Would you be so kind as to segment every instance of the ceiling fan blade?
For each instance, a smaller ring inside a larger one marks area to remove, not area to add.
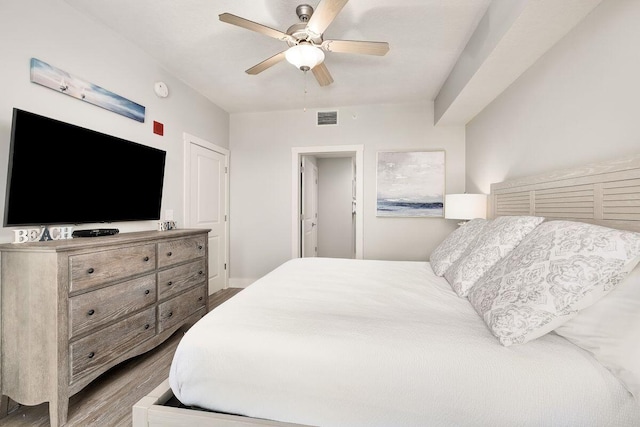
[[[349,0],[321,0],[312,15],[307,24],[307,29],[313,36],[320,37],[335,18],[348,1]]]
[[[328,52],[348,53],[384,56],[389,50],[389,44],[385,42],[357,41],[339,40],[327,40],[322,43],[321,48]]]
[[[224,13],[219,15],[220,21],[234,25],[256,32],[260,33],[279,40],[297,42],[292,36],[277,30],[240,17],[229,13]]]
[[[316,65],[312,70],[313,73],[320,86],[326,86],[330,84],[334,81],[326,66],[323,61],[323,63]]]
[[[275,55],[246,70],[247,74],[255,75],[263,71],[280,62],[285,59],[285,50]]]

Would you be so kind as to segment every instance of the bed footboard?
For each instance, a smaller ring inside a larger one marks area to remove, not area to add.
[[[150,393],[138,401],[132,408],[132,427],[167,427],[172,426],[181,427],[186,425],[196,427],[263,427],[267,426],[276,427],[310,427],[298,424],[286,423],[240,416],[231,415],[205,411],[167,406],[164,404],[174,397],[167,378]]]

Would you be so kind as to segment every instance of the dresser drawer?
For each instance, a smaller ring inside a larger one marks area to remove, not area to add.
[[[150,274],[145,276],[100,289],[92,291],[70,298],[69,306],[71,330],[71,337],[101,326],[121,318],[146,306],[156,303],[156,274]]]
[[[205,256],[205,236],[199,236],[197,237],[185,238],[162,242],[158,243],[158,266],[159,268],[200,257]]]
[[[159,328],[158,333],[170,328],[179,323],[194,313],[199,310],[205,311],[206,293],[206,286],[203,284],[163,303],[159,304]]]
[[[206,280],[205,262],[204,258],[197,261],[171,268],[158,273],[158,299],[160,300],[171,296]]]
[[[91,253],[70,256],[70,292],[89,288],[101,283],[125,278],[134,275],[152,271],[156,268],[155,244],[148,244],[139,246],[127,247]]]
[[[113,325],[81,339],[70,345],[71,371],[70,383],[106,363],[110,362],[146,340],[154,336],[156,332],[155,324],[156,318],[156,311],[153,307],[142,312],[127,318]]]

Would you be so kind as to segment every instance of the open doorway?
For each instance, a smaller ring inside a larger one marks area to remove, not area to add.
[[[318,248],[317,256],[333,258],[355,258],[355,205],[355,185],[356,181],[355,170],[355,157],[317,157],[318,181],[318,213],[319,217],[317,234]]]
[[[306,256],[330,256],[334,257],[363,258],[362,232],[363,228],[362,205],[363,183],[363,146],[296,147],[292,148],[292,258]],[[349,179],[341,190],[344,204],[339,205],[330,202],[332,195],[337,196],[334,180],[338,180],[336,173],[344,173]],[[332,247],[328,242],[341,230],[348,230],[347,235],[335,240],[336,247]],[[333,224],[322,227],[322,214]],[[322,168],[325,168],[325,194],[322,188]],[[340,222],[331,221],[333,215],[341,215]],[[306,188],[316,181],[316,175],[319,186]],[[307,174],[303,175],[306,163]]]

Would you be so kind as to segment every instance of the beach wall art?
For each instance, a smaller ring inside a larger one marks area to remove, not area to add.
[[[377,216],[382,217],[443,217],[445,182],[445,151],[379,151],[377,155]]]
[[[66,72],[35,58],[31,58],[30,71],[31,82],[44,86],[86,102],[119,114],[140,122],[144,122],[145,118],[145,107],[116,94],[91,83],[74,76]]]

